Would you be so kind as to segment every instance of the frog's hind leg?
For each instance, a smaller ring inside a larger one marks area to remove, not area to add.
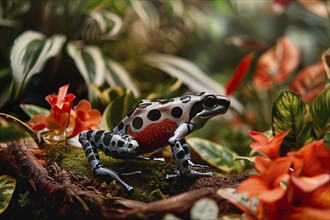
[[[106,155],[112,155],[111,147],[110,144],[114,143],[118,143],[118,140],[120,140],[121,135],[112,134],[111,132],[99,130],[100,131],[94,130],[88,130],[90,131],[85,131],[81,133],[79,137],[79,141],[82,145],[86,156],[91,167],[96,175],[103,176],[107,176],[117,180],[119,182],[130,191],[134,188],[124,182],[119,176],[117,172],[109,168],[103,167],[102,163],[99,157],[97,149],[103,150]],[[119,154],[114,153],[117,157]]]

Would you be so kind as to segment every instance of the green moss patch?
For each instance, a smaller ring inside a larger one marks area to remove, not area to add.
[[[67,145],[60,145],[56,146],[50,146],[46,147],[46,153],[45,157],[49,163],[55,161],[64,169],[74,175],[74,183],[88,189],[96,190],[101,193],[106,197],[118,196],[141,201],[148,202],[165,198],[185,191],[194,182],[195,178],[179,177],[168,180],[165,179],[166,174],[174,173],[177,168],[177,164],[156,161],[136,160],[129,160],[115,159],[104,154],[103,152],[99,151],[99,155],[102,162],[105,167],[108,167],[120,173],[130,173],[138,170],[142,173],[121,177],[125,182],[134,187],[133,191],[129,192],[120,184],[115,180],[105,180],[94,176],[82,149]]]

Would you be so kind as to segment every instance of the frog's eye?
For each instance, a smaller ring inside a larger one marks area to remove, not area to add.
[[[205,106],[209,108],[211,108],[215,106],[216,105],[216,101],[215,97],[211,96],[209,96],[205,98],[203,104]]]

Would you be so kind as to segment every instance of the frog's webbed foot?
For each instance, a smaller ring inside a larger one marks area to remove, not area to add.
[[[141,155],[136,156],[136,159],[141,160],[145,160],[149,161],[152,160],[156,161],[165,162],[165,159],[163,158],[150,157],[146,157]]]
[[[126,173],[121,173],[118,175],[123,176],[127,176],[131,175],[140,174],[143,172],[139,170],[135,171]]]
[[[128,185],[128,184],[123,181],[119,176],[119,174],[115,171],[109,168],[103,167],[104,166],[100,166],[94,169],[94,173],[99,176],[108,177],[115,179],[121,184],[129,191],[132,191],[133,189],[133,187]]]
[[[214,175],[210,172],[207,172],[205,173],[194,170],[191,170],[187,172],[183,173],[182,173],[178,170],[176,170],[174,174],[170,174],[166,175],[166,179],[169,179],[181,176],[183,175],[191,177],[209,177]]]
[[[194,163],[190,160],[188,160],[189,166],[199,168],[209,168],[209,166],[200,164],[196,164]]]

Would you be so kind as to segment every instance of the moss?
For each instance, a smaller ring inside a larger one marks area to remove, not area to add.
[[[134,160],[127,160],[115,159],[104,154],[103,152],[99,151],[99,155],[103,165],[112,169],[120,173],[127,173],[139,170],[142,173],[121,177],[125,182],[134,187],[133,192],[129,192],[120,184],[115,180],[106,180],[95,177],[92,172],[82,149],[67,145],[59,145],[57,146],[48,146],[46,149],[46,157],[48,161],[55,161],[64,169],[72,173],[76,179],[76,184],[81,185],[86,188],[93,188],[100,192],[106,197],[118,196],[141,201],[147,202],[168,197],[172,195],[180,193],[184,191],[192,184],[195,179],[191,178],[180,177],[167,180],[165,178],[167,174],[173,173],[177,168],[176,164],[156,161]]]
[[[148,199],[150,201],[158,200],[163,199],[165,199],[169,197],[168,195],[164,195],[163,192],[159,189],[157,189],[153,191],[149,194]]]

